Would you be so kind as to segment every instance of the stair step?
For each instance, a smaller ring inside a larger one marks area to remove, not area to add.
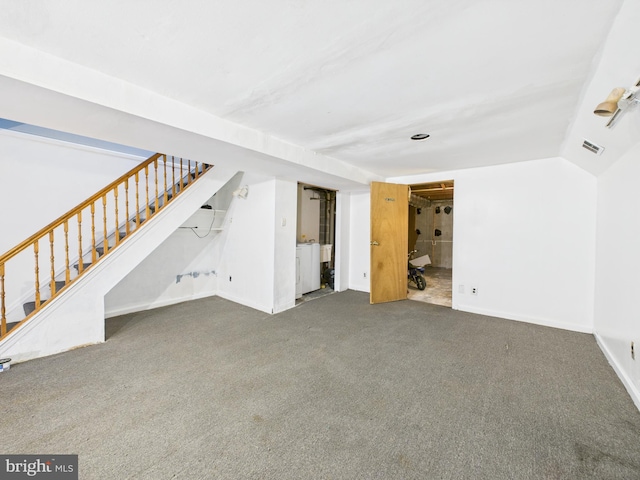
[[[55,292],[57,292],[61,290],[66,284],[66,281],[62,280],[63,281],[55,281]]]
[[[31,302],[24,303],[23,306],[26,317],[30,314],[34,311],[35,311],[36,307],[35,301]],[[40,305],[42,306],[48,300],[41,300]]]
[[[82,264],[83,268],[83,271],[88,268],[91,264],[90,262],[88,263],[84,263]],[[72,266],[74,267],[74,268],[79,271],[79,264],[76,264]]]
[[[146,219],[146,218],[142,215],[146,213],[146,208],[140,212],[140,224],[147,220]],[[155,204],[153,205],[149,205],[149,213],[154,214],[156,210],[155,208]],[[130,220],[135,223],[136,223],[136,217],[135,216]],[[173,197],[170,193],[168,196],[168,200],[169,200]],[[160,206],[164,206],[163,205],[160,201]]]
[[[14,327],[18,325],[19,322],[13,322],[9,323],[9,321],[6,325],[6,329],[7,333],[11,331]]]
[[[109,246],[109,251],[115,246],[113,242],[113,237],[114,239],[115,235],[111,235],[107,238],[110,238],[108,248]],[[127,236],[126,232],[119,231],[118,233],[119,235],[119,240],[121,240]],[[103,255],[104,251],[103,247],[100,247]]]
[[[143,209],[140,213],[140,217],[141,221],[145,219],[144,218],[143,215],[146,213],[146,209]],[[149,210],[151,214],[155,213],[155,206],[149,206]],[[134,222],[136,221],[136,217],[135,216],[130,220]]]

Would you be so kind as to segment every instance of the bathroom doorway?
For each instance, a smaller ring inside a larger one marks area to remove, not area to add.
[[[454,180],[444,181],[415,185],[411,185],[411,191],[409,213],[409,252],[416,250],[413,256],[419,264],[424,264],[424,277],[426,281],[426,286],[425,290],[419,290],[412,282],[409,286],[408,299],[450,307],[452,303],[453,232],[454,200]]]

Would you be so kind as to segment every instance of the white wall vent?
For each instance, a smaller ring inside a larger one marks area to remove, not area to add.
[[[604,150],[604,147],[600,146],[589,141],[585,139],[583,142],[582,147],[598,155],[601,155]]]

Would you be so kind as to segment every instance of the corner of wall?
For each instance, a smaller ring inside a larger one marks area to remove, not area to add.
[[[594,336],[598,345],[612,367],[620,379],[630,396],[636,407],[640,410],[640,391],[633,381],[626,369],[618,362],[613,352],[609,347],[606,342],[598,332],[594,332]]]

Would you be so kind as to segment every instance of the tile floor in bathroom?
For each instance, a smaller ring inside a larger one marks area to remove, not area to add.
[[[419,290],[411,283],[408,288],[408,299],[434,304],[451,307],[452,303],[452,269],[426,266],[424,275],[427,285],[424,291]]]

